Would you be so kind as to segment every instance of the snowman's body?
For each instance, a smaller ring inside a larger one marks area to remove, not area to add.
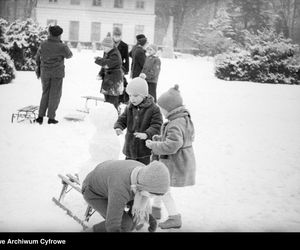
[[[121,148],[120,142],[115,132],[113,127],[118,118],[117,112],[113,105],[105,102],[98,105],[96,108],[90,109],[90,112],[87,118],[95,128],[95,131],[90,141],[89,147],[90,159],[87,163],[83,165],[79,172],[79,177],[81,181],[84,180],[85,176],[98,165],[98,164],[107,160],[115,160],[119,159]]]

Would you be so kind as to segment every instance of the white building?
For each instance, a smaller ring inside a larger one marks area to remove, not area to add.
[[[122,29],[123,37],[123,41],[132,45],[136,43],[135,36],[142,33],[147,37],[150,43],[154,42],[155,16],[155,0],[75,0],[38,0],[36,11],[36,18],[40,25],[45,26],[52,24],[60,25],[65,30],[62,36],[62,40],[66,41],[95,42],[100,42],[109,32],[112,33],[113,27],[118,26]]]

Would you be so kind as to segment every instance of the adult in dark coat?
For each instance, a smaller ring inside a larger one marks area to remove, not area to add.
[[[115,47],[117,47],[121,55],[122,65],[122,69],[124,74],[123,83],[124,87],[124,91],[122,95],[119,96],[119,102],[122,103],[126,103],[129,101],[129,97],[125,90],[126,87],[128,83],[125,77],[125,75],[127,75],[129,71],[129,59],[128,44],[122,41],[122,32],[120,28],[119,27],[115,27],[113,31],[113,38],[115,45]]]
[[[102,80],[101,90],[100,91],[105,96],[105,101],[113,104],[118,111],[119,103],[119,95],[123,94],[124,89],[123,82],[123,72],[121,68],[122,66],[121,56],[119,51],[114,45],[112,38],[106,37],[101,44],[105,52],[103,57],[96,57],[95,63],[101,66],[101,71],[100,69],[99,75]]]
[[[42,122],[47,110],[48,122],[50,124],[55,124],[59,122],[55,118],[57,109],[59,105],[62,93],[62,89],[63,79],[65,75],[65,71],[64,60],[72,57],[72,53],[69,48],[66,44],[62,43],[61,38],[61,34],[63,33],[63,29],[59,26],[49,26],[49,35],[46,41],[42,42],[38,50],[35,58],[37,65],[36,73],[38,78],[42,77],[41,78],[42,86],[42,91],[43,91],[40,103],[38,119],[34,120],[40,124],[44,123]]]
[[[127,128],[127,132],[125,136],[125,141],[123,149],[123,152],[127,159],[133,159],[141,162],[145,164],[149,164],[151,155],[151,150],[145,146],[145,140],[150,139],[155,135],[159,134],[161,126],[163,122],[162,115],[158,106],[155,104],[152,96],[148,95],[148,87],[147,82],[143,79],[138,77],[130,81],[126,90],[130,97],[130,103],[126,107],[123,113],[119,117],[114,127],[118,135],[125,129]]]
[[[146,52],[145,48],[147,44],[147,38],[142,34],[136,36],[137,42],[137,43],[132,49],[129,54],[129,55],[132,59],[131,70],[131,78],[135,78],[139,76],[143,68],[146,58]]]

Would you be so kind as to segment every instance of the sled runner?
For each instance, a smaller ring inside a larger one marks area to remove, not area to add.
[[[31,123],[35,122],[34,121],[38,116],[38,112],[39,106],[34,105],[30,105],[28,106],[27,106],[17,110],[17,112],[12,114],[11,121],[13,123],[15,118],[17,118],[17,122],[21,122],[27,120],[31,121],[29,122]]]
[[[58,206],[67,212],[67,214],[83,227],[84,230],[88,228],[87,223],[93,214],[95,210],[93,210],[91,206],[88,205],[86,211],[84,215],[84,219],[82,219],[77,216],[68,208],[63,204],[64,199],[66,194],[73,189],[77,191],[81,194],[81,186],[78,177],[76,177],[70,174],[68,174],[65,176],[58,174],[58,176],[62,181],[63,186],[58,199],[54,198],[53,196],[52,201]]]

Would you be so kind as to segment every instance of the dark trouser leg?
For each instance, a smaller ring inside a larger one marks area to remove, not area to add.
[[[129,96],[126,91],[126,88],[128,84],[127,81],[127,80],[124,76],[123,81],[124,87],[124,91],[122,95],[119,96],[119,103],[122,103],[127,104],[129,100]]]
[[[47,108],[48,110],[49,94],[50,90],[51,80],[50,78],[41,78],[42,86],[42,95],[40,103],[39,112],[39,117],[44,117],[46,113]]]
[[[54,119],[56,115],[56,111],[59,105],[62,93],[62,87],[63,79],[61,78],[51,78],[51,81],[49,95],[48,114],[49,119]]]
[[[93,192],[88,188],[85,188],[83,192],[83,196],[86,202],[93,208],[105,219],[107,211],[108,201],[107,199],[98,195]],[[133,227],[133,220],[131,214],[124,211],[122,218],[121,229],[123,231],[127,232],[132,231]],[[93,231],[96,232],[106,232],[105,221],[106,220],[94,225],[93,227]]]
[[[118,111],[119,103],[119,96],[104,95],[105,97],[105,102],[108,102],[114,105],[117,111]]]
[[[157,88],[157,83],[153,82],[148,82],[149,93],[152,97],[153,96],[155,103],[157,102],[156,90]]]

